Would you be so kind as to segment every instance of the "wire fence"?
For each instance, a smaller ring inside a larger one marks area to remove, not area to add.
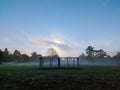
[[[40,57],[39,63],[39,67],[42,68],[79,68],[79,58],[77,57],[54,57],[56,58],[48,57]]]

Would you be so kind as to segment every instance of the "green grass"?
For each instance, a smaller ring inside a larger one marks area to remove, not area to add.
[[[108,80],[109,79],[113,81],[118,80],[120,80],[120,67],[118,66],[81,66],[80,69],[49,69],[41,70],[36,66],[31,66],[9,65],[1,64],[0,67],[0,83],[2,83],[1,87],[0,85],[0,90],[15,90],[22,89],[19,87],[18,89],[18,86],[24,86],[25,88],[28,88],[30,84],[34,85],[34,84],[38,86],[36,82],[41,83],[41,86],[44,83],[49,83],[49,81],[53,82],[54,80],[52,79],[57,79],[62,78],[62,82],[64,78],[64,80],[78,80],[84,78],[101,79],[103,80],[104,79]],[[60,83],[61,80],[57,80],[56,83]],[[22,83],[26,83],[27,84],[22,85]],[[28,85],[28,86],[25,86],[24,85]],[[31,89],[27,89],[29,90]]]
[[[120,78],[120,67],[118,66],[81,66],[80,69],[76,70],[78,69],[55,69],[39,70],[40,69],[36,66],[27,66],[23,65],[25,66],[9,65],[2,65],[1,63],[0,68],[0,77],[5,77],[10,79],[11,78],[20,78],[20,79],[24,78],[28,77],[26,78],[31,78],[31,76],[34,78],[39,77],[43,78],[43,77],[55,75],[62,76],[70,76],[85,77],[103,78],[114,78],[112,79],[118,78],[116,79]]]

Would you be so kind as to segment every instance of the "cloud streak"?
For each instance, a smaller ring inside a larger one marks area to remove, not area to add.
[[[15,49],[17,49],[22,52],[20,53],[25,53],[29,55],[34,51],[40,54],[45,55],[46,55],[46,52],[48,48],[55,48],[57,51],[59,55],[60,56],[64,57],[65,56],[78,56],[82,53],[85,53],[85,48],[86,50],[87,46],[91,45],[92,46],[96,48],[94,49],[104,49],[108,54],[113,56],[114,54],[115,56],[116,52],[120,50],[119,46],[120,44],[116,44],[120,41],[119,40],[107,39],[96,39],[95,41],[95,39],[90,43],[86,41],[79,40],[75,40],[75,39],[68,35],[66,35],[62,33],[56,32],[54,32],[48,35],[40,37],[39,35],[35,36],[27,35],[27,37],[23,36],[23,37],[19,35],[16,36],[18,37],[14,37],[10,38],[4,37],[0,38],[0,43],[3,43],[3,41],[5,45],[4,46],[0,46],[1,49],[2,47],[2,49],[7,47],[12,53]],[[114,50],[113,48],[114,46]]]
[[[64,43],[64,41],[58,40],[57,38],[56,41],[55,41],[51,39],[51,40],[46,40],[38,37],[30,37],[30,38],[28,38],[28,43],[32,45],[35,47],[42,49],[42,51],[44,51],[45,52],[45,50],[47,50],[48,48],[55,48],[59,54],[60,56],[62,55],[62,56],[65,56],[62,54],[64,52],[68,53],[67,51],[70,51],[71,50],[74,48]],[[63,52],[62,52],[63,51]],[[69,53],[70,53],[70,52]]]

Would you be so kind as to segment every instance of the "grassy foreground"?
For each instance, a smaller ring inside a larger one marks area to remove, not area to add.
[[[62,89],[67,90],[120,90],[120,67],[118,66],[81,66],[81,68],[79,69],[45,69],[41,70],[36,66],[27,66],[13,65],[9,65],[1,64],[0,67],[0,90],[64,90]]]

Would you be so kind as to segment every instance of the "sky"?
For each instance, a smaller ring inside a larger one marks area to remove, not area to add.
[[[59,56],[78,56],[82,54],[80,53],[85,53],[85,49],[89,46],[93,46],[96,50],[101,49],[102,49],[107,52],[107,54],[112,56],[116,54],[116,52],[120,51],[120,0],[0,0],[0,49],[4,50],[4,48],[8,48],[8,50],[12,53],[13,53],[15,49],[16,49],[22,52],[20,53],[25,53],[29,55],[34,51],[38,53],[39,54],[46,55],[46,52],[48,48],[53,48],[57,51]]]

